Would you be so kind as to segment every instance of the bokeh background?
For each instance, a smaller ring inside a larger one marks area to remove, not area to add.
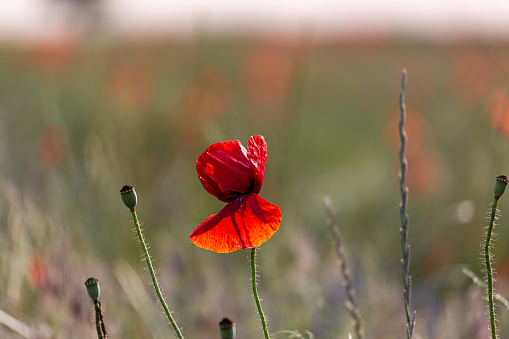
[[[421,9],[399,8],[389,2],[376,20],[376,11],[341,12],[326,2],[299,3],[300,13],[291,16],[283,5],[252,13],[228,2],[217,8],[186,12],[165,27],[160,18],[180,16],[158,2],[144,6],[159,14],[152,27],[150,17],[116,1],[24,1],[4,6],[0,50],[0,300],[0,309],[23,323],[7,326],[8,317],[2,314],[1,338],[94,338],[93,306],[83,284],[91,276],[99,279],[106,326],[111,338],[158,338],[173,337],[154,296],[135,235],[129,211],[121,202],[119,191],[124,184],[135,186],[139,197],[138,212],[168,302],[186,338],[218,338],[218,323],[225,315],[236,321],[239,338],[251,339],[263,337],[250,286],[249,250],[222,255],[194,247],[187,238],[199,223],[224,205],[203,189],[194,170],[196,158],[212,142],[237,139],[246,144],[250,135],[263,134],[268,144],[268,160],[261,196],[282,208],[283,220],[279,231],[259,251],[260,292],[270,328],[277,338],[289,337],[282,330],[312,331],[316,338],[347,338],[353,328],[344,304],[346,298],[323,204],[324,194],[332,198],[368,338],[405,338],[402,290],[398,170],[398,100],[402,69],[409,73],[406,97],[408,138],[410,241],[412,247],[413,309],[417,310],[416,338],[486,338],[488,326],[482,291],[460,272],[464,266],[482,276],[481,248],[486,212],[493,197],[494,177],[507,173],[509,145],[509,30],[500,23],[508,6],[493,0],[492,18],[469,2],[458,10],[468,21],[445,15],[424,15],[412,20]],[[509,258],[508,203],[502,198],[495,250],[496,291],[509,296]],[[501,338],[509,336],[508,310],[498,307]],[[334,17],[349,17],[350,26]]]

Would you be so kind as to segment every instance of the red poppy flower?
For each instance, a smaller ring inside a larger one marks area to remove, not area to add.
[[[267,156],[267,148],[263,136],[251,136],[248,141],[247,151],[238,140],[232,141],[220,142],[210,145],[205,152],[198,157],[196,164],[199,179],[206,190],[220,200],[229,203],[218,213],[210,216],[197,227],[190,236],[190,240],[199,247],[221,253],[229,253],[240,249],[253,248],[259,246],[269,239],[278,229],[282,218],[280,208],[258,196],[263,181]]]

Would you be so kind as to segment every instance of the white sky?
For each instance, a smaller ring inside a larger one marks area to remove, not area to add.
[[[455,33],[471,33],[509,38],[509,0],[429,0],[425,1],[375,0],[206,0],[102,0],[100,11],[106,27],[112,32],[126,35],[141,34],[153,32],[167,32],[171,34],[190,34],[201,24],[211,31],[224,31],[229,32],[243,29],[267,31],[295,31],[311,26],[315,34],[346,33],[353,30],[368,30],[437,36],[449,35]],[[61,27],[63,20],[80,22],[75,18],[70,20],[69,9],[61,5],[66,1],[34,0],[0,0],[0,39],[35,39]]]

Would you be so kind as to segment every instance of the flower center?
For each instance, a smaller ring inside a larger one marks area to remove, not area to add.
[[[240,192],[236,191],[228,190],[228,192],[230,196],[227,200],[230,201],[236,200],[238,198],[243,195],[251,193],[254,187],[255,181],[253,178],[250,183],[250,186],[247,192],[245,193]]]

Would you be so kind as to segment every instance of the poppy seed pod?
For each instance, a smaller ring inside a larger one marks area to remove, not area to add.
[[[120,191],[122,200],[126,207],[128,207],[133,212],[137,204],[137,196],[134,187],[128,185],[124,185]]]
[[[236,327],[234,322],[228,318],[224,318],[219,324],[220,334],[221,339],[235,339],[236,337]]]
[[[98,279],[94,278],[90,278],[86,280],[85,285],[87,289],[87,291],[91,299],[94,301],[98,300],[100,295],[100,288],[99,284]]]
[[[501,175],[497,177],[496,178],[496,179],[494,187],[495,199],[500,199],[500,198],[503,194],[505,190],[507,185],[509,182],[506,176],[505,175]]]

